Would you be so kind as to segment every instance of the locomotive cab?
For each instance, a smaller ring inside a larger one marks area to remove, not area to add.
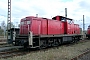
[[[25,19],[21,19],[20,26],[20,34],[24,34],[25,35],[29,33],[31,22],[32,20],[29,18],[23,18]]]
[[[18,46],[25,46],[25,47],[31,44],[32,43],[27,43],[31,41],[33,40],[29,40],[33,37],[28,38],[30,37],[28,36],[32,33],[30,32],[31,30],[31,26],[30,28],[32,19],[30,17],[26,17],[22,19],[21,18],[20,25],[20,29],[19,33],[15,38],[15,45]]]

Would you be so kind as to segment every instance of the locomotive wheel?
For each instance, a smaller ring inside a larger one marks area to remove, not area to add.
[[[58,39],[53,39],[53,45],[51,46],[59,46],[59,44]]]
[[[29,42],[25,42],[24,44],[24,48],[27,48],[29,44],[27,43]]]
[[[44,40],[40,40],[40,45],[39,49],[42,49],[47,47],[46,41]]]
[[[72,43],[77,43],[78,42],[78,38],[76,37],[74,37],[72,41]]]
[[[15,42],[15,46],[19,46],[19,43],[16,39]]]
[[[72,41],[70,42],[72,43],[76,43],[76,37],[73,37]]]
[[[58,39],[59,46],[60,45],[62,44],[62,40],[60,39]]]

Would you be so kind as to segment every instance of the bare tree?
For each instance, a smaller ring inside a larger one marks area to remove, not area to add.
[[[19,29],[20,28],[20,24],[18,24]]]
[[[2,31],[1,29],[2,33],[4,33],[4,37],[5,39],[6,27],[5,21],[2,21],[1,23],[1,27]]]
[[[1,23],[1,27],[3,30],[7,28],[6,27],[5,21],[2,21]]]
[[[1,30],[1,25],[0,28]]]

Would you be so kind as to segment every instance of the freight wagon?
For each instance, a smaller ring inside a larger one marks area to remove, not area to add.
[[[18,34],[15,38],[15,45],[20,46],[24,46],[26,48],[45,48],[51,46],[57,46],[67,42],[76,42],[80,40],[82,35],[80,33],[80,28],[78,24],[74,24],[73,19],[68,18],[61,16],[56,16],[51,19],[45,18],[36,17],[32,16],[27,16],[29,17],[26,17],[22,19],[21,18],[20,25],[20,29],[19,36]]]

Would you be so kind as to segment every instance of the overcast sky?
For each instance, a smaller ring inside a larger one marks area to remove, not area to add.
[[[81,27],[82,25],[82,21],[81,21],[84,14],[85,16],[85,23],[86,27],[85,25],[86,29],[87,27],[90,23],[89,19],[90,21],[90,11],[89,13],[90,9],[90,0],[12,0],[11,5],[12,18],[12,22],[14,22],[14,25],[17,21],[19,23],[21,18],[24,18],[26,16],[36,16],[37,13],[38,15],[38,16],[47,18],[51,18],[51,16],[54,17],[52,16],[60,15],[65,16],[65,11],[64,13],[66,7],[67,9],[67,10],[68,15],[66,16],[75,20],[75,23],[80,24]],[[7,4],[8,0],[0,0],[0,22],[4,20],[7,24],[7,16],[8,2]]]

